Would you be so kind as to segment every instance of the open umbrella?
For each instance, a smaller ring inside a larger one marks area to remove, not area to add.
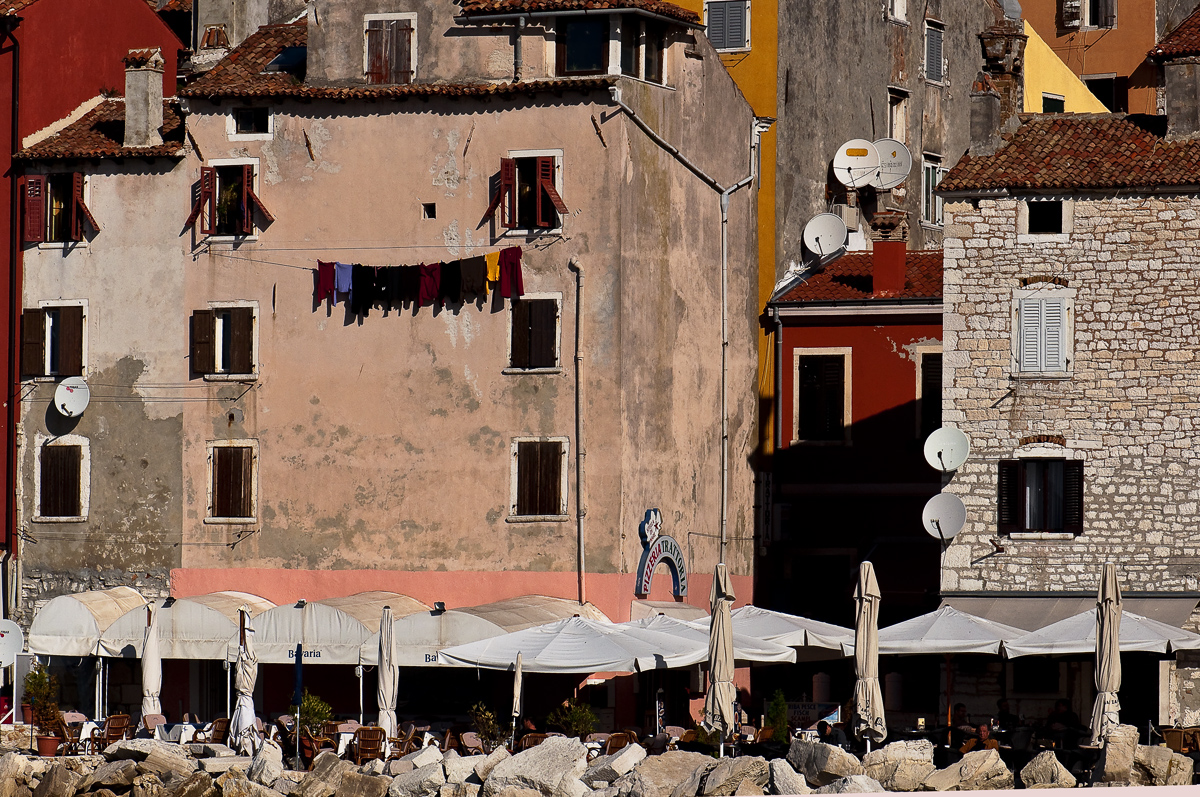
[[[732,635],[735,661],[746,664],[753,663],[794,663],[796,659],[796,649],[738,633],[735,629]],[[710,631],[709,618],[695,622],[687,622],[661,614],[620,624],[653,630],[677,636],[683,639],[703,644],[707,643]],[[735,616],[732,621],[736,629],[737,620]]]
[[[709,677],[710,681],[705,704],[705,725],[712,729],[720,728],[722,754],[725,739],[729,737],[735,726],[733,704],[736,698],[736,692],[733,682],[735,666],[731,611],[732,604],[735,598],[725,563],[719,563],[716,568],[710,594],[710,604],[711,620],[708,645]]]
[[[395,657],[393,619],[393,614],[390,606],[385,606],[381,614],[379,640],[377,693],[378,725],[385,729],[387,737],[396,737],[397,721],[395,712],[398,674],[394,663]]]
[[[1093,741],[1098,742],[1103,739],[1108,728],[1119,724],[1119,703],[1117,693],[1121,685],[1121,669],[1119,635],[1121,623],[1122,601],[1114,562],[1106,562],[1104,567],[1099,589],[1096,611],[1095,684],[1098,693],[1095,700],[1091,721]]]
[[[229,739],[235,740],[242,754],[252,756],[256,754],[260,741],[256,732],[253,693],[257,676],[258,662],[254,650],[254,630],[249,614],[248,608],[244,606],[239,612],[240,618],[241,636],[235,673],[235,690],[237,694],[236,705],[229,726]]]
[[[878,652],[885,655],[960,654],[967,653],[998,654],[1004,642],[1022,637],[1026,631],[960,611],[947,604],[934,611],[878,630]]]
[[[862,562],[855,597],[857,608],[855,634],[855,666],[857,679],[855,687],[855,709],[854,734],[877,743],[886,738],[887,732],[882,695],[878,675],[879,634],[878,629],[878,607],[881,597],[872,562]]]
[[[1004,654],[1009,658],[1033,655],[1062,655],[1095,653],[1097,637],[1097,615],[1095,611],[1085,611],[1004,643]],[[1119,649],[1123,652],[1149,652],[1167,654],[1180,650],[1200,650],[1200,635],[1182,629],[1129,611],[1120,611]]]
[[[142,657],[142,716],[161,714],[160,695],[162,683],[162,670],[160,654],[158,613],[147,606],[149,620],[145,632]]]
[[[732,616],[735,634],[740,634],[791,647],[810,648],[841,652],[841,644],[852,642],[854,632],[850,629],[823,622],[758,607],[747,605],[733,611]]]

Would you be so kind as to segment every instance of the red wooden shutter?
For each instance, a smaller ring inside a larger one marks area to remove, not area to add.
[[[484,214],[485,218],[492,215],[499,207],[501,210],[501,226],[508,228],[516,228],[516,163],[515,159],[502,158],[501,162],[499,186]]]
[[[1009,535],[1021,531],[1023,506],[1021,484],[1022,467],[1020,461],[1007,460],[998,462],[998,491],[997,495],[998,515],[998,534]]]
[[[79,306],[63,306],[58,309],[59,330],[58,334],[60,355],[58,375],[65,376],[83,376],[83,353],[84,321],[83,308]]]
[[[82,241],[84,237],[83,222],[86,221],[93,231],[98,232],[100,228],[87,207],[84,198],[84,177],[82,173],[72,173],[72,204],[70,216],[71,236],[72,241]]]
[[[189,227],[201,220],[201,233],[207,235],[215,233],[216,220],[215,197],[216,191],[216,170],[211,167],[201,167],[198,195],[184,226]]]
[[[247,234],[252,234],[254,230],[253,212],[256,208],[268,223],[274,222],[275,218],[266,208],[256,194],[253,188],[254,180],[254,166],[246,163],[243,167],[243,191],[245,214],[243,220],[243,231]]]
[[[30,176],[25,178],[25,189],[23,194],[24,216],[24,232],[23,239],[25,243],[37,243],[46,241],[46,178]]]
[[[396,20],[389,23],[388,34],[388,82],[394,84],[407,84],[412,82],[411,48],[411,38],[413,31],[411,24],[408,20]]]
[[[511,306],[510,366],[514,368],[531,368],[530,357],[530,306],[533,302],[525,301],[512,301]]]
[[[1063,515],[1064,531],[1072,534],[1079,535],[1083,533],[1084,499],[1084,492],[1083,488],[1084,480],[1083,470],[1084,462],[1075,460],[1064,462],[1064,478]]]
[[[252,374],[254,370],[253,345],[253,307],[237,307],[230,310],[231,322],[231,336],[229,372],[236,374]]]
[[[389,70],[388,65],[387,52],[388,34],[386,22],[382,20],[368,21],[365,33],[366,39],[367,57],[366,78],[368,84],[383,84],[387,79]]]
[[[212,310],[198,310],[193,312],[191,319],[191,350],[190,355],[192,372],[198,374],[212,374],[215,370],[215,318]]]
[[[30,376],[43,376],[45,372],[45,318],[44,311],[38,309],[22,311],[22,326],[21,373]]]
[[[555,160],[553,156],[537,157],[537,169],[538,189],[536,193],[538,227],[551,227],[558,226],[556,219],[545,204],[544,200],[548,200],[549,204],[560,214],[565,215],[568,211],[555,186]]]
[[[557,301],[552,299],[522,301],[520,304],[529,304],[529,368],[551,368],[557,365],[556,351]]]

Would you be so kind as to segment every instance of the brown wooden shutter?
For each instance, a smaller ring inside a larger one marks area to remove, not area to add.
[[[538,157],[536,166],[537,170],[538,188],[536,192],[536,199],[538,227],[551,227],[558,226],[558,219],[550,212],[551,206],[561,214],[565,215],[568,211],[555,186],[555,159],[554,156]]]
[[[557,365],[556,351],[557,301],[552,299],[522,301],[521,304],[528,304],[529,328],[529,345],[528,368],[551,368]]]
[[[1069,28],[1078,28],[1081,24],[1081,0],[1059,0],[1059,27],[1064,29]]]
[[[215,372],[215,319],[213,310],[196,310],[191,317],[191,351],[190,355],[192,372],[198,374],[210,374]]]
[[[530,318],[532,301],[518,300],[511,302],[511,315],[510,366],[514,368],[531,368],[530,355]]]
[[[62,445],[43,445],[41,452],[39,514],[43,517],[77,517],[81,515],[80,481],[82,450],[80,446]]]
[[[557,442],[545,442],[537,444],[540,449],[538,479],[538,509],[536,514],[543,515],[558,515],[562,511],[561,500],[561,478],[562,444]]]
[[[45,376],[45,315],[43,310],[36,309],[22,311],[22,324],[21,373],[30,376]]]
[[[1083,473],[1084,461],[1071,460],[1064,463],[1064,478],[1063,517],[1064,531],[1073,534],[1078,535],[1083,533],[1084,498],[1084,477]]]
[[[275,218],[266,208],[253,189],[254,179],[254,166],[246,163],[243,167],[243,189],[244,205],[243,232],[253,235],[254,229],[253,213],[256,208],[268,223],[274,222]]]
[[[62,376],[83,376],[83,355],[84,319],[83,308],[79,306],[63,306],[58,309],[59,328],[58,332],[59,348],[59,365],[57,373]]]
[[[942,425],[942,417],[941,397],[942,393],[942,355],[929,353],[922,356],[921,363],[921,434],[922,440]]]
[[[1116,26],[1117,20],[1117,0],[1099,0],[1099,19],[1092,22],[1098,27],[1105,28],[1112,28]]]
[[[221,446],[213,448],[212,487],[213,497],[212,516],[220,518],[252,518],[252,448],[237,446]]]
[[[367,57],[367,65],[366,78],[368,84],[382,84],[388,79],[388,65],[387,52],[388,34],[386,21],[380,20],[367,21],[366,37]]]
[[[413,32],[411,24],[408,20],[396,20],[389,23],[388,32],[388,82],[394,84],[406,84],[412,82],[411,47],[411,39]]]
[[[800,378],[799,440],[812,440],[836,441],[844,438],[844,406],[845,402],[844,377],[845,358],[839,355],[801,357]]]
[[[502,158],[501,162],[499,186],[484,214],[485,218],[492,215],[499,207],[501,210],[501,226],[508,228],[516,228],[516,159]]]
[[[254,370],[253,331],[253,307],[235,307],[230,310],[231,328],[230,362],[228,366],[228,372],[236,374],[252,374]]]
[[[201,167],[201,173],[198,188],[198,194],[184,226],[189,227],[201,220],[201,233],[206,235],[215,233],[216,219],[215,197],[216,193],[216,170],[211,167]]]
[[[537,442],[518,442],[517,463],[517,474],[518,478],[516,515],[532,515],[537,514],[537,489],[540,470],[540,449]]]
[[[46,178],[30,176],[25,178],[25,188],[23,193],[24,229],[23,239],[25,243],[37,243],[46,241]]]
[[[99,232],[99,227],[86,205],[84,198],[84,177],[82,173],[72,173],[72,201],[70,219],[71,240],[76,241],[84,240],[83,224],[85,220],[93,231]]]
[[[998,534],[1009,535],[1020,531],[1022,518],[1022,469],[1020,461],[1005,460],[998,463],[998,491],[997,495],[998,515]]]

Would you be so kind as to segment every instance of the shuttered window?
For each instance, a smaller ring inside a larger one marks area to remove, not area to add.
[[[84,307],[77,305],[62,306],[23,311],[21,337],[21,373],[26,376],[82,376],[84,372],[84,336],[85,318]]]
[[[194,311],[191,320],[191,369],[194,374],[204,375],[217,374],[253,376],[256,372],[254,341],[255,312],[252,306],[224,307]]]
[[[929,82],[940,83],[944,81],[944,70],[943,47],[944,30],[940,27],[927,23],[926,33],[925,77]]]
[[[942,385],[942,353],[924,353],[921,358],[921,393],[920,420],[921,440],[925,438],[942,425],[942,409],[941,405]]]
[[[485,219],[500,209],[499,226],[511,229],[554,229],[562,226],[561,218],[569,212],[558,190],[559,159],[556,155],[502,158],[496,190],[484,215]]]
[[[607,17],[593,18],[576,18],[567,17],[558,19],[556,30],[556,71],[559,76],[601,74],[606,72],[608,64],[608,48],[609,22]]]
[[[412,43],[413,29],[411,20],[405,19],[367,20],[365,32],[366,42],[366,79],[369,84],[410,84],[413,78],[412,57]]]
[[[841,355],[807,355],[799,358],[797,371],[798,411],[797,439],[803,441],[842,441],[845,436],[845,357]]]
[[[1067,300],[1062,297],[1045,298],[1026,298],[1018,300],[1018,369],[1022,372],[1062,372],[1067,370]]]
[[[254,234],[256,217],[268,224],[276,220],[254,190],[255,164],[245,163],[227,166],[202,167],[199,181],[195,188],[196,194],[190,213],[185,222],[185,228],[200,223],[199,233],[206,235],[241,236]]]
[[[564,446],[560,441],[518,441],[516,447],[516,491],[513,514],[519,516],[555,516],[565,514],[566,510],[562,486]]]
[[[82,458],[82,447],[78,445],[42,445],[40,452],[40,471],[39,475],[40,489],[38,514],[43,518],[66,517],[80,517],[82,513],[81,488]]]
[[[1081,24],[1081,0],[1059,0],[1059,25],[1060,29],[1078,28]]]
[[[211,505],[208,517],[222,519],[254,519],[253,486],[254,450],[249,446],[213,446],[211,457]]]
[[[1083,533],[1083,462],[1058,459],[1025,459],[1000,461],[998,473],[998,532],[1004,534],[1046,532],[1079,534]]]
[[[748,30],[749,4],[743,0],[713,0],[706,4],[707,16],[707,33],[714,50],[737,50],[749,48]]]
[[[87,206],[85,199],[86,177],[81,172],[25,177],[21,199],[23,212],[22,239],[24,243],[54,242],[58,243],[81,242],[85,240],[87,229],[99,233],[100,227]]]
[[[559,303],[557,299],[538,299],[522,298],[511,303],[511,317],[510,367],[516,369],[554,368],[558,366],[557,346],[558,336]]]

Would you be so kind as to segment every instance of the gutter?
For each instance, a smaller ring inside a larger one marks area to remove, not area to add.
[[[532,21],[538,19],[553,19],[563,17],[610,16],[615,13],[635,15],[672,24],[679,25],[702,31],[707,28],[703,23],[692,22],[671,16],[634,8],[620,9],[603,8],[601,9],[584,9],[550,12],[546,11],[500,14],[462,14],[454,17],[454,23],[461,25],[496,25],[514,23],[521,19]]]
[[[873,300],[860,302],[823,302],[776,304],[771,306],[773,313],[778,317],[869,316],[906,315],[942,315],[944,308],[942,301],[932,302],[925,300]]]
[[[771,309],[774,322],[774,351],[775,355],[774,382],[774,403],[775,407],[774,444],[773,450],[777,452],[782,449],[783,441],[783,400],[782,396],[783,374],[783,326],[778,306]]]
[[[19,172],[16,161],[12,158],[9,175],[10,195],[10,225],[8,291],[8,331],[9,339],[6,353],[8,398],[5,404],[7,434],[4,442],[7,467],[7,477],[3,486],[5,493],[5,519],[2,579],[3,585],[0,606],[4,618],[11,618],[16,600],[15,581],[16,537],[16,444],[20,402],[19,361],[18,348],[20,340],[18,322],[22,302],[19,294],[21,283],[19,276],[21,265],[20,197]],[[10,153],[15,153],[20,146],[19,123],[20,95],[20,43],[15,34],[16,27],[23,21],[21,17],[7,16],[3,24],[3,37],[12,45],[12,75],[11,138]]]
[[[583,418],[584,360],[582,353],[583,301],[584,293],[584,271],[577,258],[573,256],[568,263],[568,268],[576,273],[577,284],[575,331],[575,374],[576,468],[577,557],[578,561],[578,602],[582,605],[586,603],[585,566],[585,546],[584,523],[586,512],[586,505],[584,496],[585,472],[584,422]]]
[[[1140,186],[1110,186],[1090,188],[1072,188],[1062,187],[1042,189],[1000,188],[935,191],[936,195],[946,200],[1033,196],[1060,196],[1066,198],[1081,196],[1102,197],[1130,197],[1144,194],[1157,195],[1191,194],[1200,193],[1200,182],[1191,184]]]

